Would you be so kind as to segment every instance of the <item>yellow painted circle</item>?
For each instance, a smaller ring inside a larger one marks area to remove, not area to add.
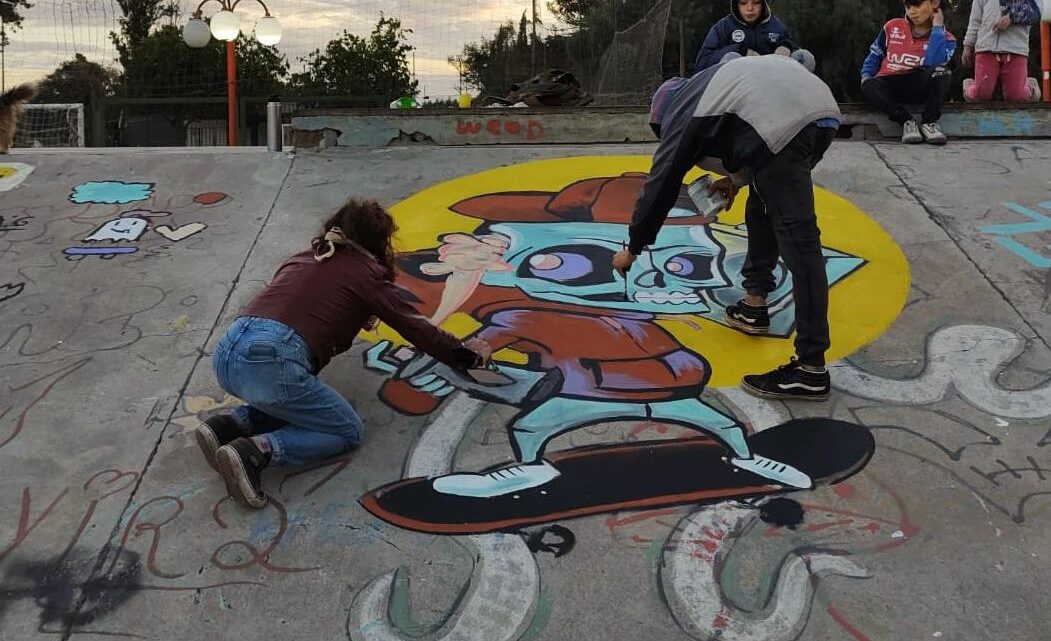
[[[827,355],[829,362],[851,354],[885,332],[903,309],[909,289],[909,266],[900,248],[880,226],[852,203],[822,188],[814,189],[823,247],[864,259],[865,264],[832,286],[830,293],[831,348]],[[627,172],[648,172],[652,161],[650,156],[585,156],[536,161],[499,168],[451,180],[426,189],[389,208],[399,225],[398,250],[413,251],[439,247],[439,237],[452,232],[474,233],[482,221],[455,213],[449,207],[474,196],[506,192],[558,192],[570,184],[584,179],[619,176]],[[687,348],[705,357],[712,366],[711,387],[737,385],[744,374],[766,371],[784,363],[795,353],[791,338],[752,337],[696,315],[663,316],[657,322]],[[480,327],[477,320],[459,312],[442,324],[444,328],[459,336],[466,336]],[[719,222],[733,226],[743,222],[746,193],[741,192],[731,211],[721,214]],[[370,337],[399,340],[396,334],[384,326]],[[522,363],[522,358],[505,350],[497,355],[498,359]],[[700,172],[696,170],[685,179],[692,181]]]
[[[17,169],[13,167],[5,165],[0,165],[0,179],[6,178],[14,175],[17,173]]]

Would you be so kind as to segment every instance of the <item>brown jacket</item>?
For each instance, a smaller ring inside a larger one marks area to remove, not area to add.
[[[311,250],[295,254],[281,265],[269,286],[250,303],[241,315],[267,318],[281,322],[295,330],[312,349],[318,372],[336,355],[348,350],[356,336],[374,315],[415,346],[442,362],[459,369],[473,365],[475,354],[464,348],[458,338],[433,325],[408,302],[414,296],[384,277],[384,268],[372,257],[350,246],[340,247],[331,258],[318,262]]]

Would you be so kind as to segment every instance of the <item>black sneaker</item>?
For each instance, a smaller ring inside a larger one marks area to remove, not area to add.
[[[755,335],[768,334],[770,326],[770,320],[767,306],[751,306],[743,301],[726,307],[725,315],[729,325],[745,333]]]
[[[200,423],[195,432],[195,439],[209,465],[214,469],[218,470],[216,463],[216,451],[221,447],[230,443],[238,438],[249,436],[248,430],[244,428],[228,413],[213,416]]]
[[[269,463],[271,455],[262,453],[250,438],[238,438],[229,444],[219,448],[216,454],[217,466],[224,479],[229,496],[249,507],[257,509],[264,507],[269,497],[261,491],[261,472]]]
[[[765,374],[744,376],[741,387],[746,391],[756,396],[773,399],[824,401],[828,399],[830,388],[830,377],[827,371],[822,373],[813,373],[803,370],[800,363],[793,358],[789,363]]]

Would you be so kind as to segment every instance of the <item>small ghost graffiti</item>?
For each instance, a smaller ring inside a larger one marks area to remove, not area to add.
[[[149,222],[143,218],[133,217],[123,217],[108,221],[98,228],[94,233],[83,239],[86,242],[101,242],[107,240],[113,242],[130,241],[137,241],[148,228]]]
[[[146,219],[132,216],[117,218],[104,223],[91,234],[82,240],[86,243],[101,243],[109,241],[105,246],[91,246],[71,247],[64,250],[66,257],[70,259],[78,259],[84,256],[98,256],[105,259],[112,258],[117,255],[137,253],[138,248],[131,246],[113,246],[114,243],[129,242],[135,242],[148,230],[149,224]]]

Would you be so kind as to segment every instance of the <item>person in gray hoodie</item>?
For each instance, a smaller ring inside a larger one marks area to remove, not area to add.
[[[727,323],[745,333],[759,335],[769,330],[770,319],[765,298],[775,289],[774,270],[780,257],[792,277],[796,327],[795,349],[797,358],[771,372],[743,377],[742,388],[755,395],[781,399],[826,400],[831,386],[823,357],[829,346],[828,283],[815,209],[811,169],[819,162],[833,140],[842,114],[828,86],[798,63],[784,56],[741,57],[712,67],[688,79],[674,78],[664,83],[654,96],[650,123],[660,139],[651,170],[635,206],[627,247],[613,257],[613,266],[625,279],[638,254],[654,243],[681,190],[685,175],[694,165],[726,176],[714,182],[711,190],[727,196],[729,205],[741,186],[750,185],[745,215],[749,245],[742,273],[746,298],[726,308]]]
[[[974,79],[964,79],[963,90],[965,99],[972,101],[988,101],[993,97],[997,84],[1001,85],[1003,99],[1007,101],[1034,101],[1040,99],[1041,95],[1038,79],[1027,76],[1029,48],[1030,25],[1014,23],[1008,5],[1000,0],[973,0],[968,28],[964,40],[962,62],[964,66],[974,66]]]

